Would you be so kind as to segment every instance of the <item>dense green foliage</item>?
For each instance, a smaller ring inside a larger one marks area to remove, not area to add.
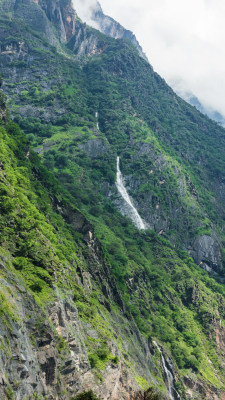
[[[121,314],[128,321],[133,321],[143,336],[150,342],[156,338],[172,356],[181,377],[194,372],[202,381],[223,389],[225,380],[221,351],[216,344],[216,329],[220,326],[225,327],[225,290],[223,284],[218,284],[214,278],[222,282],[221,276],[209,277],[208,273],[195,264],[182,245],[203,234],[208,235],[213,231],[223,240],[224,219],[223,198],[218,195],[224,169],[224,130],[177,97],[165,83],[126,41],[108,40],[106,51],[82,63],[78,62],[68,49],[58,52],[30,28],[24,38],[24,27],[6,18],[0,20],[2,33],[12,25],[15,38],[23,37],[30,57],[23,61],[15,60],[2,67],[5,72],[18,67],[24,79],[13,81],[10,75],[5,76],[5,86],[9,95],[9,107],[20,127],[11,121],[0,126],[0,227],[1,231],[0,242],[2,254],[9,254],[13,272],[25,282],[27,289],[42,307],[54,298],[54,285],[71,291],[81,320],[95,328],[99,336],[97,340],[87,336],[86,344],[90,365],[101,382],[101,373],[108,364],[117,365],[120,360],[110,352],[108,342],[114,335],[110,322],[110,312]],[[117,154],[121,155],[122,171],[129,181],[129,175],[138,182],[132,194],[137,203],[142,204],[149,195],[154,207],[161,206],[163,215],[167,217],[169,228],[163,238],[150,229],[143,232],[137,230],[115,207],[117,195],[114,188]],[[102,266],[112,286],[119,290],[120,298],[107,298],[95,271],[95,262],[91,258],[84,232],[72,222],[79,217],[90,227],[101,249]],[[76,279],[82,269],[89,270],[94,286],[89,293]],[[0,293],[2,304],[0,316],[8,319],[16,318],[15,311],[8,303],[5,293]],[[58,350],[62,357],[68,350],[62,338],[58,338]],[[78,395],[77,399],[96,399],[90,392]],[[96,128],[95,112],[99,112],[100,130]],[[158,397],[150,390],[145,399]],[[11,43],[12,38],[5,37],[5,43]],[[159,355],[156,351],[153,357],[158,361]],[[0,107],[5,106],[2,98]],[[173,209],[179,210],[175,216]]]
[[[97,398],[92,391],[88,391],[88,392],[78,394],[77,396],[70,400],[98,400]]]
[[[125,314],[128,319],[133,318],[141,332],[148,337],[158,338],[172,353],[180,370],[192,369],[201,373],[203,377],[216,386],[220,386],[212,368],[218,369],[220,363],[213,339],[213,327],[217,320],[224,317],[225,309],[225,290],[208,277],[207,273],[196,266],[184,251],[177,256],[171,245],[151,231],[139,232],[130,222],[120,215],[112,205],[99,194],[91,184],[89,176],[84,180],[89,187],[89,194],[83,208],[90,218],[95,226],[95,233],[103,245],[105,257],[111,265],[111,273],[122,293],[126,308]],[[28,287],[35,295],[37,299],[50,299],[52,285],[55,273],[60,275],[68,271],[69,265],[79,264],[77,257],[78,248],[72,236],[71,227],[67,227],[61,215],[55,213],[49,201],[49,194],[57,194],[58,187],[56,182],[50,185],[52,174],[42,167],[37,156],[31,152],[28,158],[28,143],[16,125],[10,123],[1,129],[2,176],[1,185],[1,246],[13,256],[14,267],[27,283]],[[100,323],[97,318],[95,297],[88,299],[79,289],[74,296],[81,317],[95,325]],[[107,362],[118,362],[109,353],[103,334],[103,341],[100,348],[91,343],[89,359],[92,367],[102,369]],[[91,204],[101,204],[98,212],[93,212]],[[212,366],[208,365],[204,354],[211,358]],[[66,192],[60,194],[66,197]],[[57,231],[52,227],[57,225]],[[85,171],[80,169],[84,175]]]

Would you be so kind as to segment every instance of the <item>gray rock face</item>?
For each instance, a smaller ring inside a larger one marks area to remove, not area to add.
[[[197,237],[194,242],[192,247],[191,254],[196,262],[198,264],[207,270],[213,269],[217,269],[221,262],[221,254],[220,247],[218,241],[214,237],[206,235],[202,235],[202,236]]]
[[[49,20],[53,23],[57,30],[59,34],[60,40],[61,42],[65,42],[71,39],[75,32],[75,28],[77,16],[73,9],[71,0],[36,0],[41,7],[45,12]]]
[[[93,139],[95,138],[88,140],[87,142],[79,145],[78,147],[87,152],[90,157],[91,158],[95,158],[100,156],[108,152],[109,150],[109,145],[101,139],[99,138]]]
[[[9,387],[16,400],[31,399],[34,393],[42,399],[46,397],[51,400],[70,400],[72,396],[78,392],[92,389],[101,399],[126,399],[139,389],[133,374],[134,368],[141,374],[145,375],[149,380],[153,379],[150,372],[151,361],[152,357],[147,345],[146,340],[139,332],[134,322],[128,320],[121,314],[113,313],[109,314],[101,308],[99,320],[111,329],[113,335],[107,339],[107,345],[112,355],[118,357],[119,363],[109,362],[102,374],[101,382],[96,376],[90,365],[88,354],[90,350],[87,345],[90,337],[99,340],[98,327],[83,321],[74,302],[72,293],[54,288],[54,300],[46,308],[44,313],[36,303],[33,298],[18,281],[16,276],[8,272],[2,263],[1,267],[8,277],[0,279],[0,292],[11,306],[11,316],[0,327],[1,350],[0,355],[0,400],[8,400]],[[87,270],[78,267],[79,275],[75,273],[75,279],[78,285],[89,297],[99,284],[105,287],[104,292],[111,302],[119,300],[119,295],[116,291],[116,287],[102,259],[101,248],[85,218],[78,214],[71,216],[71,222],[76,221],[76,227],[82,232],[90,254],[86,259]],[[127,362],[132,361],[132,371],[127,366]],[[104,295],[101,299],[104,303]],[[116,341],[119,336],[120,342]],[[66,274],[63,279],[67,279]]]
[[[79,21],[76,23],[74,35],[68,44],[68,48],[72,50],[78,57],[85,57],[83,56],[89,57],[91,56],[100,54],[107,48],[108,44],[102,39],[95,35],[93,30],[86,26],[86,24],[80,23]]]
[[[126,29],[111,17],[104,14],[100,5],[99,2],[96,2],[96,7],[93,8],[92,16],[91,16],[93,21],[97,24],[100,31],[105,34],[116,39],[126,39],[130,41],[138,51],[139,55],[147,61],[147,58],[142,49],[135,36],[131,31]]]
[[[197,391],[199,393],[200,393],[201,398],[205,399],[214,400],[221,399],[221,397],[219,393],[219,391],[213,392],[212,392],[210,387],[206,384],[204,384],[204,385],[196,381],[194,377],[192,376],[185,376],[184,381],[184,382],[188,389],[187,391],[188,397],[189,399],[193,399],[195,395],[193,394]]]
[[[35,30],[45,37],[47,36],[51,44],[57,45],[57,41],[55,36],[52,30],[52,27],[50,22],[42,8],[39,5],[37,1],[31,0],[7,0],[6,2],[1,1],[0,4],[0,9],[3,14],[6,10],[12,13],[12,15],[18,19],[25,20],[27,25],[31,28]],[[7,4],[5,9],[5,2]]]
[[[71,38],[75,31],[75,27],[77,16],[72,6],[71,0],[5,0],[7,1],[0,0],[0,10],[3,14],[9,12],[18,19],[25,20],[27,25],[28,25],[34,30],[38,31],[42,36],[47,37],[49,42],[57,47],[57,39],[51,25],[55,26],[60,42],[65,42]]]

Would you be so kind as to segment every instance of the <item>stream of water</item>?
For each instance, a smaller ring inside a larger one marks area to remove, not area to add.
[[[98,130],[99,130],[99,126],[98,117],[99,115],[97,111],[95,114],[96,121],[97,119],[96,125]]]
[[[173,375],[166,365],[165,359],[161,350],[157,342],[153,341],[153,344],[156,346],[160,353],[163,367],[166,377],[167,384],[169,395],[171,400],[175,400],[179,399],[181,400],[180,396],[176,390],[174,384],[174,379]]]
[[[122,197],[125,201],[129,207],[129,216],[132,220],[138,229],[142,230],[146,229],[145,225],[143,221],[138,212],[133,204],[125,187],[123,183],[123,179],[122,174],[120,170],[120,160],[118,156],[117,159],[117,166],[116,185],[118,190]]]

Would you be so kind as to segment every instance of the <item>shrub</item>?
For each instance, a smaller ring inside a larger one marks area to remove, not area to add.
[[[71,398],[71,400],[99,400],[99,398],[94,394],[92,390],[89,391],[77,394],[75,397]]]
[[[141,391],[135,394],[132,400],[163,400],[166,398],[160,392],[155,389],[151,387],[150,388],[143,392]]]

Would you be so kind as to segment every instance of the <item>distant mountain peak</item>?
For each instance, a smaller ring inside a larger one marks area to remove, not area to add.
[[[206,115],[211,119],[215,121],[220,125],[224,127],[225,127],[225,117],[218,111],[214,109],[206,107],[194,94],[190,93],[184,93],[186,94],[180,96],[184,98],[185,102],[186,101],[190,104],[196,107],[199,111],[205,115]]]
[[[143,51],[143,50],[135,36],[132,31],[125,29],[121,24],[116,21],[111,17],[107,15],[105,15],[99,2],[94,0],[89,8],[88,13],[88,17],[89,21],[88,22],[93,24],[99,31],[113,38],[118,39],[128,39],[134,46],[138,51],[139,55],[147,61],[148,61],[146,56]],[[79,15],[79,8],[84,9],[83,2],[82,0],[74,0],[74,6]]]

